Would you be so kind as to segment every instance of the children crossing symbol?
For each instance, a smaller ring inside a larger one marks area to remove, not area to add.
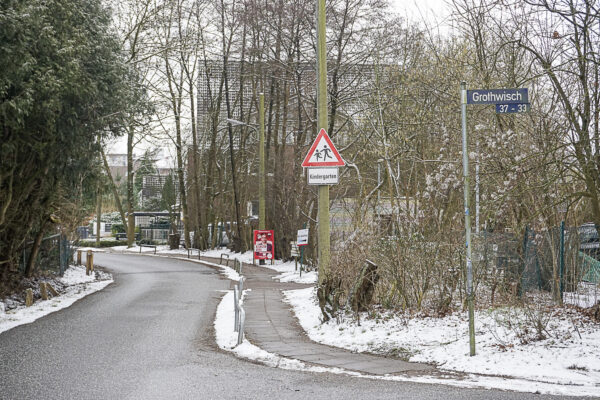
[[[345,162],[342,158],[324,129],[322,129],[316,138],[302,164],[302,167],[327,167],[344,166]]]

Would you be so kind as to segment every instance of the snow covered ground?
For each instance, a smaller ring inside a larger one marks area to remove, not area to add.
[[[46,315],[68,307],[80,299],[90,294],[102,289],[113,282],[112,275],[101,271],[97,271],[93,274],[89,276],[85,274],[85,267],[81,266],[70,266],[59,280],[66,286],[66,291],[58,296],[45,301],[41,300],[36,301],[31,307],[20,306],[2,313],[3,308],[3,302],[0,302],[0,333],[21,325],[33,322],[38,319]]]
[[[297,264],[293,261],[284,262],[281,260],[274,260],[274,264],[271,265],[268,260],[262,267],[276,271],[281,274],[276,276],[273,279],[283,282],[287,282],[306,283],[308,284],[317,282],[317,275],[315,271],[311,271],[309,272],[303,271],[300,277],[300,263]],[[252,264],[253,260],[251,251],[243,253],[234,253],[226,249],[224,250],[213,250],[206,252],[202,252],[203,256],[219,258],[221,254],[227,254],[232,259],[237,259],[242,262]]]
[[[314,341],[355,351],[389,354],[394,354],[410,361],[435,363],[440,369],[468,373],[470,377],[483,386],[545,393],[600,396],[600,326],[596,324],[582,324],[569,314],[558,315],[550,320],[547,327],[548,339],[522,344],[524,316],[512,310],[485,311],[475,313],[477,356],[469,357],[468,326],[466,314],[456,314],[441,318],[414,318],[394,316],[385,313],[369,318],[364,314],[359,324],[351,317],[322,324],[314,288],[286,291],[286,298],[293,308],[302,326],[309,336]],[[492,381],[488,375],[516,378]]]

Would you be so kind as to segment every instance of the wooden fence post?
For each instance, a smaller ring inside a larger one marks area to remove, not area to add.
[[[93,270],[93,254],[92,250],[88,250],[87,252],[86,267],[86,275],[90,275],[90,274]]]
[[[77,250],[77,265],[82,265],[82,261],[81,260],[82,256],[81,255],[82,251],[81,250]]]
[[[33,292],[31,288],[27,288],[29,289],[26,289],[26,306],[29,307],[33,305]]]
[[[40,283],[40,288],[41,296],[43,300],[48,300],[48,293],[47,289],[46,284],[47,283],[44,282]]]
[[[45,285],[47,290],[51,293],[51,295],[55,297],[59,296],[59,293],[54,289],[50,283],[46,283]]]

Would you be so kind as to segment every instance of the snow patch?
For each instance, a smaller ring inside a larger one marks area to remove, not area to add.
[[[112,275],[101,271],[98,271],[90,276],[85,275],[85,267],[79,266],[71,266],[66,270],[64,276],[60,279],[64,284],[68,285],[65,292],[46,301],[37,301],[30,307],[20,306],[5,313],[0,313],[0,333],[8,330],[20,325],[31,323],[40,318],[53,312],[69,307],[78,300],[90,294],[100,290],[113,282]],[[0,309],[4,309],[4,304],[0,301]]]
[[[597,385],[600,379],[600,330],[596,327],[578,328],[578,333],[559,339],[549,339],[522,345],[515,334],[498,323],[500,312],[476,312],[476,334],[477,356],[469,357],[468,324],[466,315],[456,314],[443,318],[404,318],[383,313],[376,318],[362,317],[359,325],[350,317],[321,324],[315,288],[285,291],[285,300],[292,305],[302,327],[313,341],[358,352],[392,354],[413,362],[433,363],[443,370],[470,373],[467,382],[453,384],[475,387],[484,387],[554,394],[565,394],[589,396],[600,394]],[[568,332],[573,329],[571,320],[559,320],[560,326],[552,326],[553,331]],[[450,383],[444,379],[441,383]]]

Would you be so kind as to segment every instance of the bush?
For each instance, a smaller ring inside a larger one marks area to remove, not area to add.
[[[100,219],[102,223],[103,222],[113,224],[122,224],[122,219],[120,214],[118,211],[114,211],[116,212],[104,213],[102,214]]]
[[[149,239],[142,239],[137,243],[140,245],[159,245],[159,242]]]
[[[111,228],[111,232],[114,236],[115,235],[118,233],[126,233],[126,226],[121,223],[117,223],[119,224],[113,224]]]
[[[77,244],[78,246],[87,247],[104,248],[108,247],[121,246],[122,242],[117,241],[113,239],[101,239],[99,243],[99,245],[97,245],[95,240],[80,240]]]
[[[415,311],[431,311],[437,315],[442,316],[451,311],[454,299],[462,279],[460,267],[464,248],[459,242],[462,238],[461,234],[424,232],[412,231],[382,240],[374,250],[374,258],[379,264],[381,268],[382,280],[380,287],[380,298],[383,305],[392,308],[398,307]]]

